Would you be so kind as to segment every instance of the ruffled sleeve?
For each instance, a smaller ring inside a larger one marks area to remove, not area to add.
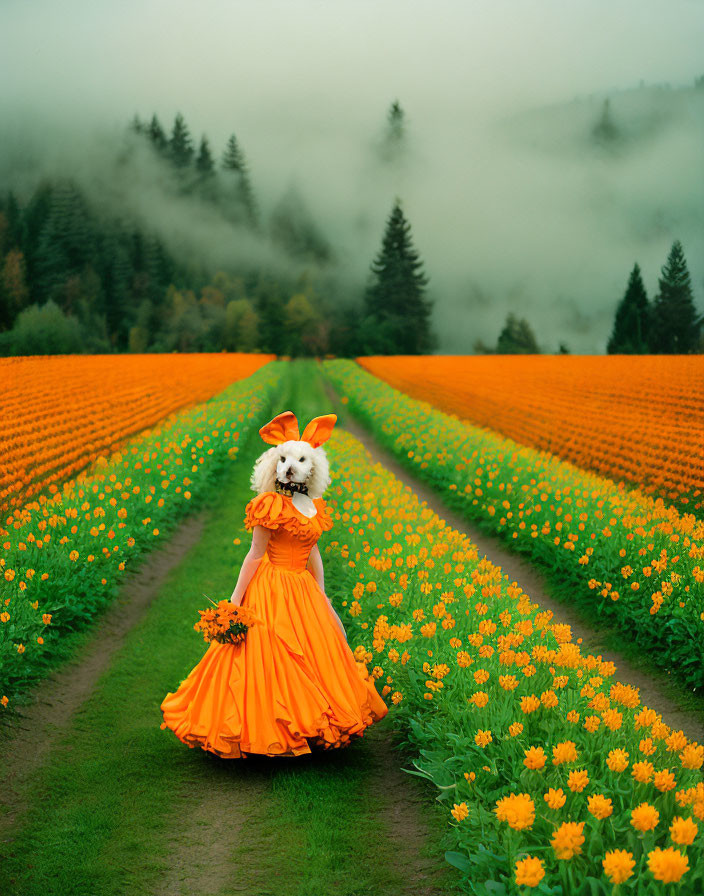
[[[333,526],[333,520],[331,510],[324,500],[321,497],[318,502],[318,511],[320,527],[322,531],[330,530]]]
[[[267,491],[259,494],[249,501],[245,508],[244,526],[249,530],[259,525],[272,529],[278,529],[283,523],[287,515],[284,511],[284,504],[282,496],[273,491]]]

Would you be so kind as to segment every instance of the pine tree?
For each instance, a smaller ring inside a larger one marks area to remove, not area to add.
[[[4,198],[0,198],[0,212],[3,218],[2,232],[0,234],[0,253],[4,253],[13,248],[21,248],[23,239],[22,216],[17,198],[12,191],[8,189]]]
[[[401,157],[405,146],[405,113],[397,99],[391,105],[387,114],[387,126],[382,143],[379,149],[382,160],[388,163],[393,163]]]
[[[257,229],[259,225],[258,211],[245,158],[243,153],[234,134],[232,134],[228,140],[222,161],[222,168],[235,177],[237,192],[237,200],[245,209],[247,220],[251,227]]]
[[[193,158],[194,152],[192,141],[189,130],[180,111],[175,118],[169,143],[169,154],[172,161],[177,168],[185,168],[190,164]]]
[[[659,282],[659,292],[654,301],[650,339],[650,351],[656,353],[688,354],[696,350],[699,340],[699,333],[704,317],[697,314],[694,302],[690,278],[682,246],[679,240],[674,240],[666,264],[662,267]]]
[[[496,351],[499,354],[536,354],[540,353],[533,331],[525,319],[519,319],[510,311],[498,339]]]
[[[121,238],[121,234],[117,230],[105,233],[102,238],[101,256],[104,292],[103,298],[105,315],[110,341],[119,352],[127,347],[128,329],[127,319],[129,308],[132,269],[128,251]]]
[[[616,310],[612,333],[607,344],[607,354],[647,354],[649,350],[649,335],[651,308],[642,279],[639,266],[636,262],[630,275],[626,291]]]
[[[141,120],[136,112],[135,113],[128,127],[133,132],[139,135],[145,132],[146,126]]]
[[[610,108],[610,101],[607,97],[603,102],[601,117],[592,130],[592,135],[595,141],[603,145],[611,145],[619,138],[620,134],[612,119]]]
[[[57,182],[52,191],[50,206],[38,238],[35,269],[31,272],[36,279],[33,285],[33,290],[40,304],[52,297],[59,297],[63,285],[69,275],[79,272],[92,259],[95,249],[96,223],[83,195],[72,180],[66,179]]]
[[[418,253],[413,247],[409,224],[404,215],[397,197],[388,220],[379,254],[370,267],[376,279],[366,290],[364,298],[365,314],[368,321],[365,331],[368,337],[373,340],[374,329],[379,329],[387,344],[381,349],[401,354],[426,354],[437,345],[430,321],[432,308],[424,293],[427,282]],[[378,347],[371,345],[372,351],[378,351]],[[393,346],[388,345],[388,340],[393,340]]]
[[[269,229],[272,239],[292,255],[305,259],[314,259],[322,265],[333,260],[332,248],[321,230],[317,225],[313,216],[296,186],[292,183],[271,212]]]
[[[146,132],[156,150],[161,153],[166,153],[168,146],[168,141],[164,131],[155,113],[146,129]]]
[[[404,112],[397,99],[391,105],[387,116],[388,128],[388,136],[390,140],[397,143],[401,142],[404,136]]]
[[[207,137],[203,135],[200,143],[198,155],[196,161],[196,168],[203,178],[208,178],[214,174],[215,168]]]

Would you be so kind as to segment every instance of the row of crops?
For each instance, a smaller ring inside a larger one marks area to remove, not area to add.
[[[612,355],[606,356],[515,355],[511,356],[378,356],[358,359],[361,366],[403,392],[431,403],[441,410],[503,434],[522,444],[549,451],[575,465],[639,488],[645,494],[659,495],[693,512],[704,508],[704,368],[698,355],[663,356]]]
[[[420,502],[401,482],[371,460],[358,441],[337,429],[327,447],[334,479],[325,499],[334,507],[335,527],[324,536],[328,590],[341,605],[357,657],[371,664],[380,689],[419,755],[415,768],[435,784],[447,808],[456,846],[446,857],[461,870],[469,893],[615,893],[662,894],[669,883],[680,882],[685,893],[704,892],[704,748],[666,725],[655,711],[641,705],[637,689],[616,679],[613,664],[582,653],[566,625],[558,624],[486,558],[480,560],[473,544]],[[357,402],[367,378],[333,362],[333,376]],[[397,393],[395,408],[401,422],[411,423]],[[419,417],[411,429],[418,438],[428,420]],[[375,392],[367,397],[375,410],[382,400]],[[385,427],[396,427],[396,414],[386,417]],[[441,439],[435,446],[455,446]]]
[[[243,356],[237,369],[237,356],[223,356],[222,371],[216,367],[220,356],[210,356],[210,372],[215,383],[238,372],[240,378],[211,400],[163,417],[157,424],[122,444],[108,456],[98,455],[95,462],[74,477],[51,487],[6,515],[0,526],[0,577],[2,601],[0,608],[0,704],[5,707],[49,662],[67,633],[83,628],[117,594],[123,574],[133,561],[170,533],[180,520],[202,501],[219,478],[223,467],[237,458],[238,442],[260,426],[272,406],[282,374],[283,362],[252,364],[252,356]],[[147,397],[167,395],[168,377],[161,377],[142,390]],[[82,430],[64,431],[64,441],[68,452],[86,436],[86,422]],[[91,394],[94,369],[85,365],[84,394]],[[197,366],[191,366],[193,395],[206,386],[196,378]],[[116,429],[110,438],[116,438],[126,414],[114,415]],[[88,442],[82,450],[94,453],[97,444]],[[33,412],[31,405],[25,409],[25,417]],[[107,432],[108,418],[101,423]]]
[[[657,666],[672,669],[690,688],[704,685],[704,520],[637,490],[631,490],[542,451],[515,442],[499,434],[442,412],[429,403],[408,397],[348,360],[324,361],[325,370],[351,408],[399,459],[432,485],[451,506],[548,570],[565,600],[578,605],[598,622],[616,626],[639,644]]]
[[[5,422],[0,432],[0,512],[23,506],[29,498],[58,486],[100,456],[109,453],[131,436],[159,422],[170,413],[210,398],[234,381],[250,375],[274,357],[270,355],[250,354],[193,354],[184,355],[46,356],[0,358],[0,419]]]

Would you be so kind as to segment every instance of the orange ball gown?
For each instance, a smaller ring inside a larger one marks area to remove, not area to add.
[[[242,605],[251,608],[263,623],[250,627],[242,644],[210,643],[205,654],[174,693],[168,693],[161,704],[164,728],[168,727],[189,747],[199,746],[223,758],[245,758],[247,754],[291,756],[313,753],[312,746],[325,749],[347,746],[355,735],[362,736],[365,728],[384,717],[389,711],[364,663],[357,661],[329,608],[325,594],[306,565],[310,551],[323,532],[332,528],[333,520],[323,498],[313,499],[318,513],[310,519],[296,508],[291,497],[271,491],[258,494],[245,507],[245,528],[261,525],[273,530],[265,552],[243,596]]]

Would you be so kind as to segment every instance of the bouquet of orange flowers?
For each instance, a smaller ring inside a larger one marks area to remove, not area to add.
[[[195,623],[194,630],[202,632],[206,642],[217,641],[221,643],[230,643],[237,644],[243,642],[247,631],[250,626],[261,621],[249,608],[234,604],[229,600],[221,600],[217,603],[204,594],[214,607],[198,611],[201,617],[199,621]]]

